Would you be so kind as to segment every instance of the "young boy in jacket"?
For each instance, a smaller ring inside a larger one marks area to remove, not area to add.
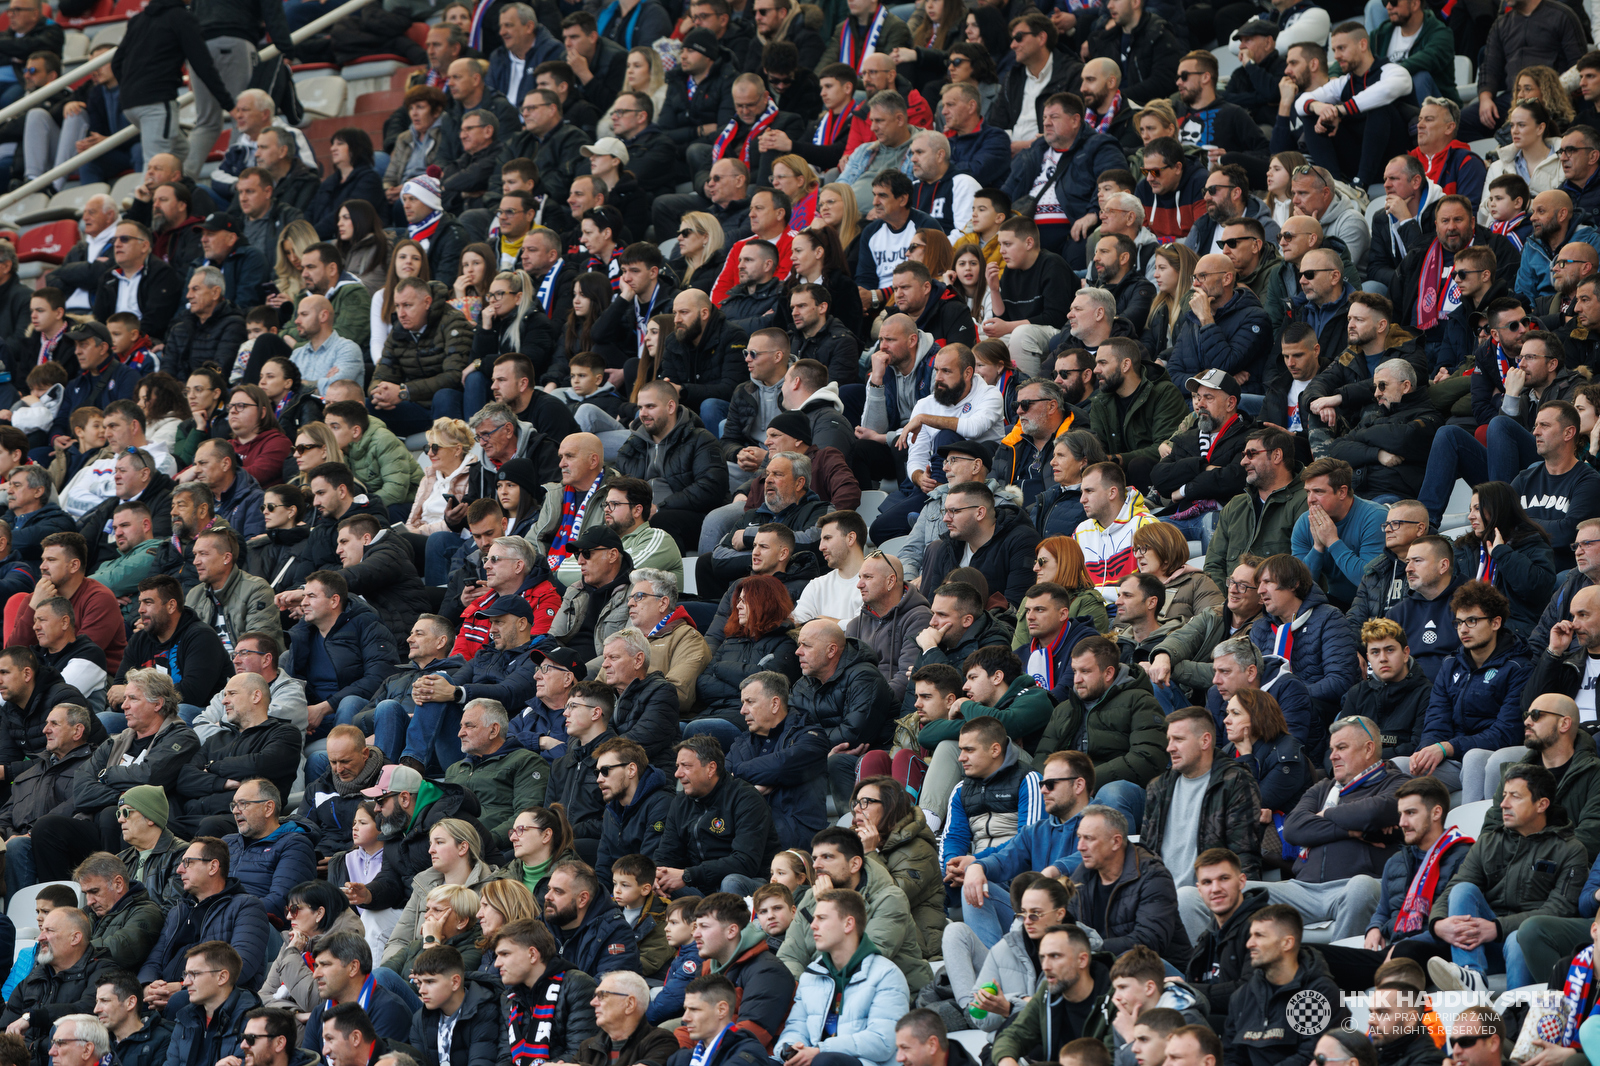
[[[686,987],[702,973],[702,963],[694,937],[694,913],[701,900],[697,895],[675,899],[668,905],[663,926],[666,943],[677,950],[666,971],[662,989],[652,1000],[646,1015],[646,1022],[658,1026],[682,1014]]]
[[[669,901],[654,891],[655,863],[644,855],[632,854],[617,859],[612,866],[612,896],[635,934],[641,961],[641,973],[655,979],[672,959],[673,945],[669,943],[664,921]]]

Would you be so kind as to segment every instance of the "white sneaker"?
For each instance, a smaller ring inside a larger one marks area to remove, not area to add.
[[[1461,966],[1440,958],[1431,958],[1428,963],[1428,973],[1438,988],[1443,991],[1489,992],[1489,988],[1483,975],[1474,969]]]
[[[942,823],[941,817],[937,814],[924,808],[922,810],[930,829],[935,834],[937,834]]]

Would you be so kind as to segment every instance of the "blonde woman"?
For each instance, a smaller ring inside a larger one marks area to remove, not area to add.
[[[1513,103],[1529,100],[1541,101],[1552,120],[1549,132],[1556,134],[1564,132],[1573,122],[1575,113],[1569,94],[1562,85],[1560,75],[1549,65],[1536,65],[1523,68],[1517,75],[1511,95]],[[1496,139],[1501,146],[1510,142],[1510,132],[1507,121],[1510,115],[1504,115],[1501,126],[1496,132]]]
[[[861,215],[853,188],[845,183],[831,183],[822,187],[818,194],[816,218],[812,224],[813,228],[824,227],[832,228],[838,237],[847,265],[856,262],[861,221]]]
[[[1157,290],[1141,340],[1154,358],[1163,362],[1173,343],[1175,324],[1187,308],[1187,298],[1192,286],[1197,255],[1187,246],[1175,243],[1161,246],[1154,254],[1151,274]]]
[[[1523,176],[1532,195],[1559,188],[1565,180],[1558,152],[1560,144],[1559,128],[1544,104],[1537,100],[1519,100],[1511,108],[1504,127],[1510,134],[1509,144],[1501,148],[1495,161],[1490,163],[1484,181],[1484,198],[1478,214],[1480,225],[1491,226],[1495,223],[1487,207],[1489,185],[1499,177],[1509,174]]]
[[[264,300],[268,305],[277,308],[287,305],[294,306],[304,290],[301,278],[301,255],[312,245],[320,242],[320,238],[311,223],[302,218],[288,224],[280,233],[275,271],[276,292],[268,295]]]
[[[491,275],[485,285],[487,296],[478,318],[473,347],[473,359],[462,372],[465,409],[475,412],[490,400],[491,367],[500,354],[519,353],[531,360],[536,382],[549,369],[555,340],[554,328],[543,315],[528,317],[535,305],[537,286],[526,272],[519,269]]]
[[[809,225],[816,212],[816,203],[820,180],[808,162],[798,155],[788,154],[775,159],[771,168],[771,185],[787,196],[791,203],[790,231],[797,231]]]
[[[374,366],[381,360],[383,349],[391,328],[394,311],[394,289],[401,279],[417,277],[425,281],[432,280],[426,251],[419,242],[406,238],[397,241],[391,252],[385,285],[373,293],[370,316],[370,351]]]
[[[306,479],[306,472],[318,465],[325,463],[346,463],[342,450],[332,431],[323,421],[312,421],[299,427],[292,452],[298,471],[289,483],[298,487],[309,489]]]
[[[444,817],[428,831],[430,867],[417,874],[411,881],[411,894],[393,930],[383,961],[400,958],[411,941],[419,937],[429,893],[442,885],[464,886],[478,892],[485,883],[500,876],[499,870],[484,863],[481,858],[481,839],[473,825],[461,819]],[[360,907],[371,904],[371,890],[362,884],[350,892],[351,901]],[[475,917],[477,905],[476,899],[467,914]]]
[[[665,71],[658,53],[652,47],[640,46],[629,50],[625,68],[625,83],[622,92],[641,93],[649,96],[653,105],[653,115],[659,115],[663,106],[666,94]],[[617,136],[612,125],[612,114],[616,106],[614,102],[598,123],[597,137]]]
[[[409,532],[420,535],[427,535],[445,530],[444,512],[447,506],[445,498],[449,494],[461,498],[466,496],[467,481],[477,461],[471,454],[475,441],[473,432],[463,420],[451,418],[438,418],[425,434],[430,467],[419,488],[406,527]]]
[[[678,245],[674,258],[668,264],[680,279],[682,288],[701,288],[708,292],[720,272],[726,257],[725,238],[720,222],[710,213],[696,211],[683,214],[677,233]]]

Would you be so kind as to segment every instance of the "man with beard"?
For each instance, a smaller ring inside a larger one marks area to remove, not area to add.
[[[932,278],[925,265],[913,260],[907,260],[894,267],[892,288],[895,311],[910,317],[919,329],[932,335],[937,346],[956,343],[975,344],[979,338],[968,305],[953,289]]]
[[[155,254],[181,272],[185,272],[202,255],[201,224],[204,216],[195,213],[191,206],[192,191],[181,182],[168,182],[156,188],[152,197],[152,228]]]
[[[1317,376],[1305,391],[1302,400],[1312,416],[1308,421],[1314,450],[1321,453],[1318,443],[1340,433],[1372,403],[1375,397],[1375,373],[1380,364],[1390,358],[1402,358],[1411,361],[1418,380],[1428,371],[1409,334],[1396,320],[1392,304],[1386,297],[1375,293],[1359,292],[1350,294],[1346,320],[1347,345]]]
[[[1520,253],[1507,239],[1476,223],[1471,202],[1461,195],[1450,195],[1438,200],[1434,208],[1432,237],[1415,239],[1396,272],[1390,290],[1406,330],[1423,337],[1423,346],[1430,354],[1431,374],[1455,363],[1478,343],[1469,327],[1470,316],[1499,295],[1508,294]],[[1471,247],[1491,253],[1487,264],[1476,252],[1457,270],[1456,256]]]
[[[1099,1036],[1100,1017],[1113,1009],[1110,1004],[1111,988],[1109,969],[1105,963],[1092,961],[1089,939],[1081,926],[1070,923],[1048,929],[1038,942],[1040,982],[1014,1021],[1001,1030],[992,1044],[992,1058],[996,1066],[1017,1066],[1024,1057],[1033,1062],[1056,1061],[1061,1045],[1083,1036]]]
[[[1280,28],[1270,17],[1256,17],[1240,28],[1236,35],[1241,66],[1230,75],[1229,83],[1222,95],[1226,101],[1245,109],[1257,124],[1271,127],[1275,121],[1279,99],[1279,86],[1285,75],[1286,57],[1276,46]]]
[[[989,470],[1004,484],[1021,486],[1025,508],[1032,505],[1050,478],[1050,464],[1054,454],[1054,442],[1073,428],[1077,418],[1068,410],[1061,386],[1045,378],[1032,378],[1019,387],[1017,400],[1018,422],[1000,441]]]
[[[1087,420],[1088,402],[1097,387],[1093,354],[1082,348],[1074,346],[1057,353],[1054,358],[1052,379],[1062,388],[1063,402],[1076,419]]]
[[[1595,274],[1600,261],[1600,255],[1594,247],[1576,240],[1563,246],[1550,266],[1555,292],[1548,301],[1536,307],[1535,312],[1552,326],[1564,323],[1574,314],[1575,290],[1581,281]]]
[[[1297,473],[1294,437],[1276,427],[1265,426],[1250,433],[1240,460],[1246,469],[1246,490],[1223,507],[1206,555],[1205,572],[1220,588],[1246,551],[1262,558],[1288,551],[1294,523],[1307,509],[1305,488]]]
[[[1217,93],[1219,69],[1216,57],[1208,51],[1198,49],[1187,54],[1179,61],[1177,76],[1178,92],[1183,107],[1176,113],[1179,142],[1184,145],[1198,145],[1207,151],[1212,169],[1206,181],[1212,185],[1223,175],[1218,164],[1235,165],[1248,160],[1253,167],[1263,167],[1269,144],[1250,112],[1237,104],[1221,100]],[[1239,207],[1218,219],[1244,213],[1250,182],[1247,175],[1234,186],[1242,190]],[[1192,249],[1201,254],[1211,249],[1192,243]],[[1233,186],[1238,176],[1229,175],[1228,182]],[[1215,202],[1208,189],[1207,199]]]
[[[1098,57],[1085,63],[1081,72],[1079,91],[1085,110],[1085,122],[1117,139],[1125,151],[1131,152],[1143,146],[1134,119],[1135,110],[1121,91],[1122,73],[1117,63],[1108,58]]]
[[[1112,462],[1123,465],[1131,484],[1147,485],[1150,471],[1159,458],[1159,444],[1173,437],[1186,414],[1183,393],[1156,365],[1148,373],[1143,369],[1142,346],[1130,338],[1114,337],[1098,346],[1095,357],[1099,385],[1090,405],[1089,429],[1099,438]]]
[[[1600,589],[1590,586],[1579,590],[1571,597],[1570,618],[1556,623],[1550,628],[1548,649],[1535,661],[1526,692],[1530,694],[1554,693],[1576,701],[1575,720],[1580,725],[1596,721],[1595,677],[1600,675]],[[1552,768],[1561,763],[1546,763]]]
[[[138,620],[107,694],[107,706],[120,706],[126,693],[126,681],[130,670],[158,668],[169,674],[178,688],[186,721],[198,716],[233,672],[217,632],[203,623],[192,609],[184,606],[179,582],[171,576],[160,574],[141,580],[138,593]]]
[[[727,470],[715,437],[680,413],[680,393],[671,380],[647,383],[639,394],[639,427],[618,450],[617,467],[623,474],[646,481],[653,493],[649,513],[652,524],[672,536],[682,552],[697,542],[700,525],[706,513],[725,502],[727,494]],[[699,337],[706,321],[704,313],[679,332]],[[703,294],[692,292],[681,293],[677,300],[705,305],[703,311],[711,310]]]
[[[628,598],[632,587],[628,577],[636,565],[624,548],[624,542],[609,522],[609,505],[607,526],[584,533],[575,546],[580,579],[569,584],[550,634],[569,646],[580,662],[590,662],[598,670],[600,651],[606,639],[628,624]],[[541,666],[537,679],[541,689],[549,687]],[[563,697],[558,705],[550,705],[547,700],[540,705],[554,712],[565,702]],[[649,532],[671,544],[671,539],[656,529]],[[567,686],[574,682],[570,673],[563,680]]]
[[[1266,313],[1273,337],[1280,337],[1284,327],[1291,281],[1291,269],[1281,256],[1275,244],[1277,234],[1275,226],[1271,240],[1261,220],[1243,215],[1236,215],[1224,219],[1218,228],[1215,242],[1233,265],[1238,284],[1250,289],[1256,296]]]
[[[1246,438],[1255,425],[1249,414],[1238,411],[1241,389],[1232,376],[1219,369],[1212,369],[1187,381],[1195,414],[1194,424],[1161,443],[1158,449],[1160,457],[1150,474],[1150,483],[1170,502],[1185,509],[1195,500],[1213,500],[1221,507],[1244,489],[1245,472],[1238,462]]]
[[[1220,254],[1206,254],[1196,262],[1193,290],[1186,296],[1186,307],[1173,328],[1167,373],[1180,388],[1190,376],[1215,368],[1243,378],[1240,385],[1253,393],[1262,391],[1272,344],[1269,320],[1254,292],[1242,284],[1230,258]]]
[[[972,216],[972,204],[983,183],[969,171],[952,173],[951,144],[946,134],[935,131],[925,131],[915,135],[910,152],[913,182],[911,206],[933,218],[943,232],[960,236]],[[964,84],[960,90],[947,92],[943,110],[948,115],[958,103],[969,120],[981,124],[975,99],[968,106],[966,92],[976,95],[976,88]],[[993,127],[982,127],[985,132],[993,132],[1003,143],[1004,133]],[[987,177],[994,168],[987,165],[981,172]],[[946,89],[956,89],[955,85],[947,85]],[[1009,164],[1009,152],[1004,157]],[[949,134],[958,135],[952,128]]]
[[[1125,318],[1134,330],[1143,330],[1156,291],[1154,285],[1135,269],[1138,258],[1137,248],[1131,239],[1121,234],[1106,234],[1101,236],[1093,250],[1092,259],[1095,275],[1100,285],[1114,296],[1116,315]]]
[[[382,750],[368,744],[362,730],[352,725],[337,725],[329,733],[325,754],[328,770],[308,782],[301,807],[295,816],[296,821],[313,828],[319,867],[324,870],[331,855],[346,848],[341,840],[341,831],[346,832],[356,808],[364,801],[360,791],[374,784],[383,768],[384,759]],[[437,655],[440,649],[436,647],[425,652],[435,657],[419,665],[425,669],[439,662]],[[407,647],[416,656],[415,629]],[[418,622],[419,627],[427,624],[425,619]],[[447,638],[443,650],[448,649]]]
[[[1557,250],[1572,241],[1580,241],[1600,248],[1600,232],[1591,225],[1582,223],[1571,196],[1563,190],[1549,190],[1535,196],[1529,209],[1533,235],[1525,242],[1515,284],[1516,292],[1536,306],[1541,306],[1556,292],[1552,271],[1552,262],[1557,256]],[[1578,132],[1594,136],[1594,131],[1582,126]]]
[[[542,902],[544,920],[560,946],[562,957],[575,967],[596,977],[618,971],[639,971],[640,965],[636,939],[622,911],[603,890],[593,868],[575,857],[556,863],[549,874],[548,889]]]

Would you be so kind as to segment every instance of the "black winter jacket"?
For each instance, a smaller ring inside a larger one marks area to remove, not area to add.
[[[265,908],[259,899],[245,891],[236,879],[229,878],[221,891],[199,902],[187,893],[181,902],[168,912],[160,938],[137,975],[142,985],[155,980],[176,981],[181,980],[187,948],[209,940],[222,940],[231,944],[239,952],[242,962],[239,984],[245,988],[257,986],[281,946],[281,938],[272,926]]]
[[[1445,419],[1423,392],[1391,409],[1375,403],[1366,405],[1355,428],[1334,441],[1326,454],[1351,464],[1355,472],[1354,488],[1358,495],[1368,498],[1388,494],[1413,499],[1421,490],[1428,456],[1434,436]],[[1405,461],[1398,467],[1385,466],[1380,460],[1380,451],[1387,451],[1400,456]]]
[[[192,817],[227,814],[235,789],[228,786],[229,781],[261,776],[271,780],[283,796],[289,796],[299,767],[303,735],[292,723],[269,716],[259,725],[240,731],[230,725],[204,741],[197,760],[180,768],[173,790],[179,811]]]
[[[9,795],[0,811],[0,832],[6,839],[17,833],[26,834],[39,819],[48,815],[70,816],[73,811],[73,786],[76,773],[86,763],[94,749],[86,742],[62,757],[50,756],[28,760],[23,771],[12,783]]]
[[[675,795],[669,808],[662,843],[656,855],[657,866],[682,869],[685,886],[707,893],[718,890],[724,877],[731,873],[759,878],[776,849],[774,823],[767,801],[754,787],[736,777],[723,776],[706,796]]]
[[[597,981],[592,977],[557,955],[545,963],[545,973],[536,983],[537,989],[522,985],[511,986],[499,997],[500,1015],[495,1063],[512,1063],[510,1048],[513,1038],[519,1042],[537,1042],[548,1045],[550,1061],[572,1062],[576,1060],[578,1046],[598,1032],[592,1005]],[[536,1036],[542,1025],[537,1013],[552,997],[554,1002],[547,1035]],[[551,979],[557,975],[562,978],[558,986]]]
[[[468,1066],[483,1066],[497,1061],[497,1051],[500,1034],[500,982],[480,973],[465,976],[465,995],[452,1030],[446,1063]],[[427,1057],[422,1066],[441,1066],[437,1053],[440,1011],[422,1006],[414,1014],[408,1041]]]
[[[155,1011],[145,1014],[144,1027],[124,1039],[113,1041],[113,1051],[120,1066],[164,1066],[166,1056],[172,1033],[172,1024]],[[294,1062],[292,1066],[304,1066]]]
[[[801,672],[796,654],[797,644],[787,628],[779,628],[759,638],[726,637],[713,648],[712,660],[696,681],[699,716],[719,718],[744,729],[744,720],[740,712],[741,682],[757,671],[774,670],[788,677],[792,685],[800,680]]]
[[[681,738],[678,728],[680,713],[678,696],[674,686],[661,671],[651,671],[645,677],[634,680],[616,698],[610,727],[619,735],[634,741],[644,748],[654,767],[669,775],[674,769],[673,745]]]
[[[323,641],[326,653],[334,664],[340,687],[330,693],[312,693],[308,687],[307,697],[310,702],[328,702],[336,708],[343,699],[351,695],[369,698],[388,676],[394,663],[401,660],[392,635],[372,609],[352,601]],[[309,679],[312,641],[317,632],[309,621],[301,621],[289,632],[290,650],[288,669],[292,677]]]
[[[408,634],[420,614],[431,610],[433,603],[415,568],[415,556],[408,542],[384,526],[377,540],[366,545],[361,562],[341,568],[340,573],[345,577],[351,591],[364,597],[392,635],[398,633]]]
[[[997,504],[994,536],[973,554],[969,564],[983,573],[989,584],[992,606],[996,594],[1001,594],[1009,606],[1020,607],[1026,590],[1036,583],[1029,560],[1041,537],[1019,507],[1003,500]],[[921,579],[921,589],[931,602],[933,591],[943,584],[947,575],[959,566],[966,546],[952,540],[947,532],[930,546],[925,558]]]
[[[219,74],[197,20],[184,0],[154,0],[129,22],[122,44],[112,58],[111,67],[120,87],[119,103],[122,109],[174,101],[182,90],[185,63],[189,64],[225,111],[231,111],[234,98]]]
[[[990,105],[984,123],[1008,132],[1021,118],[1027,83],[1027,70],[1023,64],[1013,63],[1002,76],[999,91]],[[1039,90],[1034,100],[1035,120],[1041,130],[1044,101],[1053,94],[1077,91],[1083,64],[1073,51],[1057,49],[1052,55],[1051,80]]]
[[[36,962],[32,970],[13,990],[0,1017],[0,1024],[8,1025],[25,1016],[29,1018],[29,1031],[36,1035],[33,1058],[37,1065],[48,1061],[48,1035],[56,1020],[66,1015],[92,1012],[96,989],[101,974],[113,967],[110,959],[90,947],[79,960],[65,970],[57,972],[51,965]]]
[[[168,329],[163,365],[172,367],[171,373],[184,380],[192,369],[209,362],[221,367],[231,367],[246,336],[245,313],[230,300],[224,300],[203,323],[192,311],[186,309],[177,313]]]
[[[730,400],[736,385],[747,380],[749,375],[744,362],[744,353],[748,340],[748,333],[732,324],[719,309],[713,309],[698,340],[692,344],[670,337],[665,344],[658,376],[668,378],[679,386],[683,406],[697,413],[704,399]]]
[[[42,757],[45,749],[44,725],[52,708],[61,703],[71,703],[87,706],[88,700],[77,688],[66,683],[56,669],[42,663],[36,674],[31,698],[25,706],[19,707],[9,702],[0,702],[0,762],[4,765],[6,781],[17,782],[33,761]],[[90,727],[83,741],[92,749],[107,740],[107,735],[97,716],[91,715]],[[23,823],[13,820],[13,826]]]
[[[460,388],[461,375],[469,360],[474,331],[461,313],[449,305],[442,285],[435,282],[432,290],[433,298],[423,330],[415,333],[396,323],[385,345],[381,358],[372,371],[371,383],[386,382],[407,386],[412,402],[427,405],[439,389]]]
[[[1170,873],[1157,857],[1140,844],[1126,847],[1122,873],[1109,888],[1106,909],[1103,916],[1080,914],[1080,907],[1086,906],[1087,894],[1082,890],[1089,877],[1098,878],[1098,873],[1081,866],[1070,875],[1080,891],[1068,911],[1068,917],[1098,931],[1103,936],[1103,949],[1118,955],[1137,944],[1152,947],[1164,958],[1181,967],[1189,960],[1192,948],[1182,922],[1177,917],[1176,888]]]
[[[1368,676],[1346,693],[1341,705],[1340,716],[1363,715],[1378,723],[1382,738],[1382,759],[1411,755],[1419,747],[1423,725],[1431,695],[1432,686],[1425,674],[1411,661],[1407,677],[1395,683],[1386,683],[1373,676]]]
[[[1144,101],[1167,97],[1167,87],[1176,83],[1177,66],[1184,49],[1164,19],[1147,10],[1132,33],[1132,41],[1127,58],[1122,57],[1122,28],[1108,17],[1088,39],[1089,58],[1106,58],[1118,64],[1123,73],[1122,92],[1125,98]]]
[[[135,785],[147,784],[165,788],[172,787],[181,768],[193,760],[200,747],[198,738],[193,729],[175,716],[162,724],[145,749],[141,761],[123,766],[122,761],[136,739],[131,727],[101,743],[74,779],[75,814],[91,816],[118,802],[122,793]]]
[[[1211,499],[1223,504],[1245,489],[1245,471],[1240,464],[1246,437],[1255,427],[1255,421],[1247,414],[1241,412],[1220,438],[1213,441],[1208,451],[1201,451],[1199,428],[1195,425],[1173,437],[1171,453],[1157,462],[1151,473],[1151,482],[1164,497],[1180,488],[1184,489],[1184,502]]]
[[[251,987],[241,984],[208,1019],[205,1008],[190,1001],[177,1011],[169,1047],[169,1059],[179,1064],[214,1062],[226,1057],[237,1048],[244,1028],[246,1013],[261,1005],[261,1001]]]
[[[1233,993],[1224,1032],[1224,1066],[1275,1066],[1286,1061],[1309,1060],[1321,1035],[1348,1017],[1348,1010],[1342,1005],[1337,984],[1333,981],[1319,952],[1308,946],[1299,948],[1299,968],[1288,984],[1277,986],[1268,982],[1265,971],[1256,971]],[[1298,1028],[1290,1022],[1301,1018],[1289,1001],[1303,991],[1312,991],[1323,997],[1331,1008],[1331,1015],[1323,1030],[1306,1034],[1304,1022]]]
[[[620,857],[632,854],[641,854],[653,859],[660,848],[667,814],[675,793],[668,786],[670,778],[653,766],[646,768],[636,788],[633,801],[625,806],[618,799],[606,804],[603,814],[603,827],[597,851],[596,872],[606,886],[610,884],[612,863]]]
[[[683,509],[706,513],[724,503],[728,496],[728,472],[715,437],[680,410],[676,424],[658,444],[644,429],[637,429],[619,448],[615,464],[622,474],[650,482],[664,482],[665,495],[658,492],[657,506],[662,510]],[[659,453],[660,475],[652,479],[653,453]]]
[[[1388,763],[1383,772],[1368,780],[1352,794],[1341,796],[1339,804],[1324,810],[1327,794],[1336,783],[1330,777],[1309,789],[1286,819],[1282,834],[1286,843],[1310,850],[1307,858],[1295,860],[1294,878],[1315,884],[1362,874],[1378,878],[1390,853],[1389,847],[1400,842],[1395,791],[1410,778]],[[1360,831],[1361,837],[1350,837],[1350,831]]]
[[[1213,1028],[1221,1028],[1229,1012],[1232,995],[1254,974],[1247,948],[1252,916],[1271,902],[1266,888],[1246,889],[1237,909],[1219,929],[1211,924],[1196,942],[1194,952],[1185,968],[1185,975],[1189,982],[1206,995]]]
[[[142,331],[154,340],[163,340],[182,303],[186,282],[173,267],[151,254],[142,271],[136,288]],[[115,312],[120,281],[120,268],[113,267],[102,276],[94,296],[93,313],[96,320],[104,322]],[[180,6],[184,0],[171,0]],[[0,330],[5,321],[0,317]]]
[[[562,802],[577,839],[599,839],[603,832],[603,802],[596,783],[596,759],[593,752],[605,741],[619,735],[608,729],[586,746],[569,737],[566,753],[552,764],[546,794],[546,803]]]
[[[830,747],[843,743],[853,747],[863,743],[881,747],[889,741],[895,710],[893,693],[879,668],[877,654],[863,641],[851,637],[847,642],[835,671],[829,679],[821,682],[809,675],[801,678],[791,691],[790,712],[802,712],[826,730]]]
[[[688,94],[686,73],[679,68],[668,75],[665,99],[655,124],[678,146],[685,146],[699,139],[697,127],[714,123],[720,129],[735,118],[731,90],[733,81],[739,75],[739,63],[731,51],[720,47],[720,57],[714,59],[709,75],[698,84],[693,97]]]

